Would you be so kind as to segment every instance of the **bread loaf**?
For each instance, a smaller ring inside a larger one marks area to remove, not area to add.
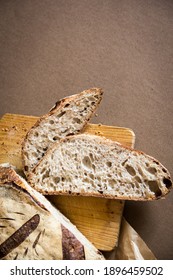
[[[129,200],[151,200],[160,198],[164,196],[169,192],[172,185],[170,175],[166,168],[155,159],[142,152],[125,147],[118,143],[103,137],[83,133],[78,135],[68,137],[53,145],[51,149],[46,154],[35,168],[28,178],[32,186],[40,192],[44,194],[63,194],[104,197],[116,199]]]
[[[89,242],[77,228],[54,207],[50,203],[45,197],[30,187],[28,183],[11,168],[5,167],[0,167],[0,250],[0,259],[7,260],[60,260],[64,259],[87,260],[103,260],[104,258],[102,254]]]
[[[80,93],[64,98],[56,103],[49,113],[41,117],[36,123],[29,131],[26,136],[23,142],[22,149],[22,156],[24,171],[26,175],[32,170],[48,149],[52,144],[60,139],[72,134],[76,134],[80,132],[85,126],[95,111],[97,107],[101,101],[103,92],[100,88],[93,88],[92,89],[86,90]]]

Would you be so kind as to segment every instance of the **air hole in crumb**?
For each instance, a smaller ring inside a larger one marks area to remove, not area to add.
[[[155,174],[157,171],[155,167],[150,167],[146,170],[152,174]]]
[[[101,194],[103,194],[103,191],[99,190],[97,191]]]
[[[139,174],[143,176],[143,172],[141,168],[139,166],[138,169]]]
[[[89,153],[89,156],[92,162],[94,159],[93,154],[91,153]]]
[[[28,171],[28,166],[24,166],[24,170],[27,171]]]
[[[86,178],[82,180],[84,181],[82,182],[89,183],[89,179],[87,178]]]
[[[69,137],[67,136],[73,136],[74,134],[75,133],[70,133],[65,136]]]
[[[94,175],[93,174],[89,174],[90,177],[93,181],[94,179]]]
[[[62,112],[55,117],[60,118],[66,113],[66,112]]]
[[[95,172],[95,166],[96,165],[92,164],[92,168]]]
[[[135,180],[140,183],[142,182],[140,177],[139,176],[135,176]]]
[[[47,170],[43,175],[42,180],[43,180],[49,177],[49,172],[51,171]]]
[[[163,178],[163,183],[167,186],[165,187],[169,189],[172,185],[172,184],[171,180],[167,178]]]
[[[27,158],[28,156],[28,152],[25,151],[24,154]]]
[[[53,178],[54,183],[57,184],[60,182],[60,177],[57,177]]]
[[[162,171],[165,173],[167,173],[167,170],[164,168],[162,168]]]
[[[78,118],[73,118],[73,120],[74,122],[79,124],[80,122],[81,124],[81,120]]]
[[[83,167],[88,170],[89,169],[93,168],[92,167],[91,161],[89,157],[87,156],[85,156],[82,161]]]
[[[49,120],[49,124],[54,124],[54,121],[53,120]]]
[[[65,108],[69,106],[71,104],[68,103],[66,104],[65,104],[64,108],[65,106]]]
[[[136,172],[134,168],[131,166],[127,164],[125,167],[127,171],[131,176],[135,176]]]
[[[54,136],[53,139],[53,141],[56,141],[60,138],[58,136]]]
[[[111,165],[113,164],[109,161],[105,163],[107,164],[106,165],[109,167],[113,166]]]
[[[95,103],[95,98],[91,96],[87,98],[89,99],[88,100]]]
[[[114,179],[110,179],[109,181],[108,179],[108,183],[111,188],[113,188],[115,186],[116,182]]]
[[[43,168],[40,172],[42,175],[46,170],[46,168]]]
[[[139,182],[135,182],[136,189],[137,187],[139,190],[140,187],[138,183]]]
[[[156,197],[160,196],[162,193],[160,189],[159,188],[157,181],[153,180],[154,181],[148,181],[148,184],[151,191],[155,193]]]
[[[122,161],[122,166],[124,166],[128,160],[127,158],[123,163]]]

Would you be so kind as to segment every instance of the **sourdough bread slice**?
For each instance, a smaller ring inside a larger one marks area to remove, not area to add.
[[[102,254],[89,242],[77,228],[54,207],[52,205],[45,197],[29,186],[27,182],[11,168],[5,167],[0,167],[0,248],[0,259],[7,260],[12,260],[14,259],[23,260],[27,259],[32,260],[54,260],[71,259],[80,260],[84,259],[89,260],[103,260],[104,258]]]
[[[72,134],[76,134],[80,132],[85,126],[89,120],[92,116],[102,99],[103,90],[96,88],[91,88],[93,89],[86,90],[80,93],[64,98],[56,103],[49,113],[41,117],[36,123],[29,131],[26,136],[23,142],[22,148],[22,152],[23,168],[26,175],[30,172],[44,155],[47,150],[52,144],[60,139]]]
[[[169,192],[172,185],[170,174],[163,165],[153,158],[141,152],[125,147],[118,143],[103,137],[83,133],[83,134],[67,137],[54,145],[35,168],[28,178],[32,186],[44,194],[66,194],[103,197],[126,200],[150,200],[157,199],[165,195]]]

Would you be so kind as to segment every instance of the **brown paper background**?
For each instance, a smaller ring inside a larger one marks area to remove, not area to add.
[[[173,177],[173,62],[173,1],[165,0],[125,0],[121,1],[115,0],[90,0],[86,1],[54,0],[0,0],[0,113],[14,113],[38,116],[47,112],[58,99],[68,95],[76,93],[84,89],[95,86],[104,88],[104,98],[98,112],[99,116],[91,121],[111,125],[123,126],[132,128],[136,135],[136,143],[135,147],[159,159],[170,171]],[[140,235],[153,252],[157,259],[173,259],[173,192],[164,200],[149,202],[126,202],[124,215],[127,220]]]

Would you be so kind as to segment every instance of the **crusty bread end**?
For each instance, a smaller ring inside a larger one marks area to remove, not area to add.
[[[1,230],[0,239],[0,259],[7,260],[60,260],[64,259],[69,260],[104,260],[103,256],[91,242],[62,214],[41,194],[35,190],[20,176],[10,167],[0,167],[0,209],[1,215],[0,219],[1,223],[0,230]]]

